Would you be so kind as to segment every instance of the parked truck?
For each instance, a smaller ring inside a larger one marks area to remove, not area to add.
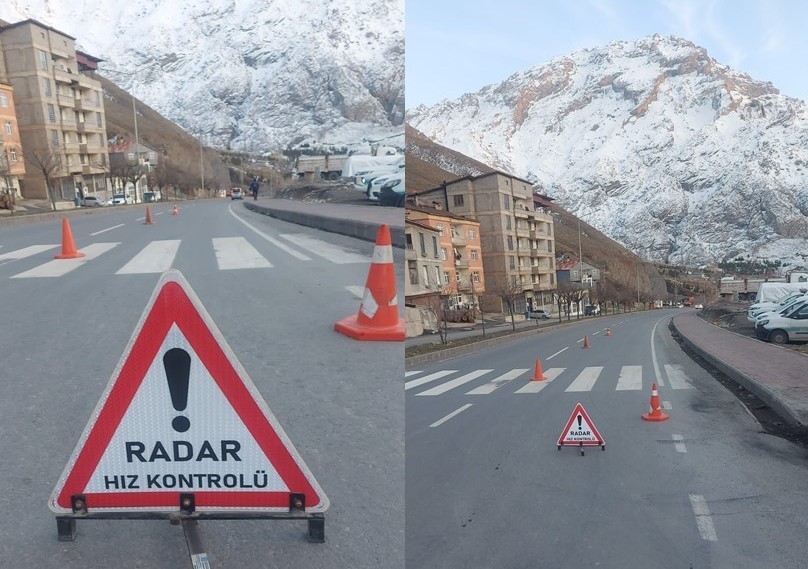
[[[302,177],[308,174],[314,174],[323,179],[334,181],[338,180],[342,175],[343,166],[348,158],[348,154],[331,154],[329,155],[299,155],[295,163],[295,171],[298,177]]]

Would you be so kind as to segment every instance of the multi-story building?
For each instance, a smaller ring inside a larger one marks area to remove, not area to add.
[[[508,311],[502,299],[508,298],[513,301],[515,311],[520,314],[527,308],[552,307],[552,295],[548,293],[556,287],[555,266],[555,251],[553,219],[548,210],[534,203],[531,182],[497,171],[477,176],[468,176],[444,183],[441,187],[414,193],[409,200],[417,205],[435,205],[459,216],[477,220],[480,225],[481,250],[488,294],[483,297],[483,308],[487,311]]]
[[[439,238],[439,231],[425,222],[405,219],[405,235],[406,243],[405,258],[407,273],[405,280],[405,297],[407,302],[415,305],[436,307],[443,289],[443,262],[440,257]]]
[[[20,197],[20,181],[25,173],[25,168],[21,143],[15,108],[13,86],[4,80],[5,75],[3,71],[2,61],[0,61],[0,193],[13,193],[15,197]]]
[[[439,234],[438,239],[439,255],[442,262],[442,293],[449,298],[449,308],[477,306],[479,297],[485,292],[485,282],[479,223],[475,220],[458,216],[444,210],[428,207],[409,205],[405,211],[405,219],[425,224],[437,230]]]
[[[108,165],[103,98],[101,83],[86,73],[96,68],[100,60],[75,50],[75,38],[30,18],[13,24],[0,23],[0,48],[7,79],[13,86],[26,171],[21,190],[25,198],[47,198],[49,186],[55,200],[71,200],[84,193],[92,194],[106,190],[105,175]]]
[[[138,142],[119,138],[110,143],[108,147],[110,166],[110,177],[116,193],[124,193],[136,203],[144,201],[143,194],[148,191],[148,176],[158,165],[158,155],[157,151]]]

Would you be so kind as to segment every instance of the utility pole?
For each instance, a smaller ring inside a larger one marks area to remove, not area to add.
[[[140,173],[140,163],[139,142],[139,138],[137,122],[137,117],[135,97],[134,93],[135,91],[135,84],[133,79],[132,86],[132,95],[131,93],[134,124],[135,138],[135,156],[137,163],[137,172]],[[138,203],[138,184],[140,181],[139,176],[135,184],[135,190],[134,203]]]
[[[639,306],[640,302],[640,277],[639,268],[640,264],[639,259],[639,255],[637,258],[637,303]]]
[[[199,144],[200,142],[200,168],[201,174],[202,192],[204,198],[205,189],[204,174],[203,151],[203,146],[200,138]]]

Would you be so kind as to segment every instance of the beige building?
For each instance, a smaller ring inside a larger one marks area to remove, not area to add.
[[[552,296],[549,292],[556,288],[554,230],[553,219],[548,210],[534,205],[532,183],[498,171],[478,176],[468,176],[446,183],[440,187],[415,193],[410,199],[417,205],[436,205],[456,215],[479,221],[483,263],[489,294],[485,295],[483,307],[486,311],[508,312],[501,298],[508,294],[514,298],[515,311],[521,314],[527,307],[552,309]]]
[[[75,50],[75,38],[34,20],[26,20],[15,24],[0,23],[0,50],[6,75],[4,79],[13,85],[26,172],[22,185],[23,196],[27,198],[47,198],[49,184],[55,200],[72,200],[80,193],[94,194],[106,191],[105,178],[108,162],[102,88],[100,83],[86,73],[95,69],[99,60]]]
[[[406,241],[405,258],[406,265],[405,290],[405,297],[409,303],[425,306],[429,306],[438,301],[443,289],[443,262],[440,257],[439,236],[439,231],[425,222],[405,219],[405,237]]]
[[[10,191],[16,197],[20,197],[20,181],[25,173],[25,169],[22,149],[14,102],[13,86],[3,80],[2,63],[0,61],[0,193],[6,193]]]
[[[478,306],[477,298],[485,291],[485,280],[480,235],[480,224],[475,220],[458,216],[444,210],[413,205],[409,205],[405,210],[405,219],[428,225],[438,231],[438,245],[441,264],[441,293],[449,297],[449,308]]]

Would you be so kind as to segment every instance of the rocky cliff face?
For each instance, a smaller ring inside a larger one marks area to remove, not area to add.
[[[100,72],[208,144],[238,150],[261,151],[303,141],[341,145],[393,136],[403,147],[404,83],[404,41],[403,0],[246,0],[202,0],[194,2],[87,0],[79,8],[72,0],[8,0],[0,3],[0,18],[13,22],[30,17],[75,37],[79,48],[103,60]]]
[[[648,259],[689,264],[714,262],[741,255],[804,265],[808,256],[808,121],[805,102],[782,95],[772,84],[760,82],[716,62],[702,49],[681,38],[653,36],[634,42],[618,42],[596,49],[582,50],[514,75],[499,84],[429,108],[419,107],[408,111],[408,122],[433,140],[472,157],[535,182],[539,190],[609,236]]]

